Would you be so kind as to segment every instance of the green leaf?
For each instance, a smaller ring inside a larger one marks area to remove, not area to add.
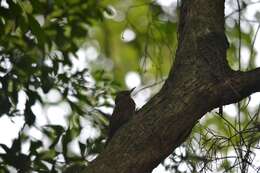
[[[38,41],[38,43],[42,48],[43,46],[46,42],[47,40],[45,34],[43,30],[38,22],[32,15],[28,14],[27,17],[28,15],[29,25],[31,30],[34,35],[34,37],[35,35]]]
[[[3,150],[4,148],[4,150],[7,154],[10,150],[7,146],[8,145],[2,144],[0,144],[0,146]]]
[[[12,106],[10,101],[9,100],[8,96],[2,92],[6,92],[7,91],[0,90],[0,116],[4,114],[9,112],[11,107]]]
[[[79,141],[78,144],[79,142],[80,152],[82,157],[85,157],[86,146],[87,148],[86,144],[84,144]]]
[[[36,140],[38,141],[31,141],[30,150],[30,155],[37,155],[38,154],[37,149],[38,149],[43,146],[43,145],[42,141]]]
[[[25,114],[24,112],[25,118],[26,125],[27,123],[30,127],[31,126],[34,124],[36,117],[33,112],[32,113],[31,106],[32,106],[28,100],[26,103]]]
[[[62,136],[62,148],[63,154],[65,158],[66,161],[67,159],[68,150],[68,146],[69,142],[73,139],[72,138],[70,130],[65,131],[67,132]]]

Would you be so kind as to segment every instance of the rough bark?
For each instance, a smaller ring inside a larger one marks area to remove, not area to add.
[[[90,173],[149,173],[177,147],[183,143],[198,120],[207,112],[219,106],[236,102],[248,96],[254,92],[260,91],[260,68],[249,72],[245,72],[233,71],[228,65],[226,58],[226,50],[228,46],[224,31],[224,0],[182,0],[179,29],[178,47],[174,64],[164,85],[158,94],[153,97],[130,121],[117,131],[114,137],[106,148],[83,172]]]

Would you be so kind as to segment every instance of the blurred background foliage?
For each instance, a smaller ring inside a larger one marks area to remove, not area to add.
[[[133,0],[127,0],[121,1],[111,0],[0,0],[0,122],[7,117],[12,123],[11,129],[19,128],[11,143],[0,142],[0,173],[13,171],[24,172],[60,172],[66,166],[76,163],[84,166],[102,151],[105,141],[109,117],[113,109],[113,99],[116,91],[137,86],[135,98],[139,108],[153,95],[157,92],[165,79],[174,60],[174,55],[177,45],[177,36],[178,16],[180,1],[174,1],[163,6],[163,1]],[[197,125],[189,140],[162,163],[168,171],[183,172],[219,170],[234,170],[244,163],[252,163],[250,156],[252,147],[257,147],[259,137],[258,112],[256,108],[250,110],[246,107],[251,99],[247,99],[239,104],[239,116],[219,115],[211,113]],[[254,45],[259,27],[259,12],[256,11],[254,21],[247,20],[246,11],[247,7],[259,3],[252,1],[239,1],[239,6],[236,0],[228,0],[226,4],[230,13],[226,14],[226,29],[230,47],[228,51],[228,61],[233,69],[247,70],[255,67],[256,52]],[[242,50],[249,52],[248,62],[240,64]],[[233,151],[235,160],[218,159],[217,155],[228,155]],[[221,162],[215,165],[214,169],[211,165],[216,159]],[[1,133],[8,133],[9,129],[2,129]],[[183,164],[186,169],[182,169]]]

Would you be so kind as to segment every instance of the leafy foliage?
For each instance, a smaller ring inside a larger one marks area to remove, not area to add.
[[[125,87],[124,78],[126,73],[131,70],[143,73],[142,68],[138,66],[141,57],[144,57],[142,61],[143,66],[153,57],[152,67],[148,68],[150,74],[157,74],[159,70],[161,76],[166,74],[170,65],[161,58],[167,55],[169,57],[176,42],[175,34],[176,23],[158,20],[157,16],[163,12],[158,4],[147,2],[129,2],[125,4],[111,1],[107,2],[74,0],[57,1],[49,0],[36,1],[32,0],[9,0],[0,2],[0,117],[7,116],[11,119],[23,116],[23,125],[17,137],[11,146],[1,143],[0,172],[8,172],[13,168],[20,172],[27,172],[33,170],[39,172],[56,172],[62,170],[64,166],[72,163],[85,164],[99,153],[103,148],[109,114],[103,110],[113,107],[112,98],[116,90]],[[67,110],[65,123],[58,122],[52,122],[48,119],[59,117],[62,112],[40,113],[39,109],[47,110],[64,104],[63,109]],[[137,37],[127,42],[123,39],[125,29],[133,30]],[[40,133],[40,138],[29,132],[32,130]],[[139,26],[144,21],[136,16],[143,16],[148,22]],[[143,76],[143,81],[149,81],[150,77]],[[88,137],[80,137],[86,132],[90,133]],[[95,49],[93,54],[87,54],[87,51]],[[120,20],[116,19],[121,15],[126,16]],[[150,12],[151,8],[156,9],[156,13]],[[71,148],[78,148],[78,152]]]

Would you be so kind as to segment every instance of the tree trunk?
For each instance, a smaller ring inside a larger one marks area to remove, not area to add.
[[[178,47],[175,60],[168,78],[159,93],[152,98],[145,106],[138,111],[134,118],[117,131],[110,143],[106,148],[83,172],[88,173],[149,173],[181,144],[185,141],[194,126],[203,115],[214,108],[239,101],[252,93],[260,90],[260,69],[256,69],[252,71],[248,72],[233,71],[228,65],[226,58],[226,51],[228,44],[224,31],[224,0],[182,0],[180,12]]]

